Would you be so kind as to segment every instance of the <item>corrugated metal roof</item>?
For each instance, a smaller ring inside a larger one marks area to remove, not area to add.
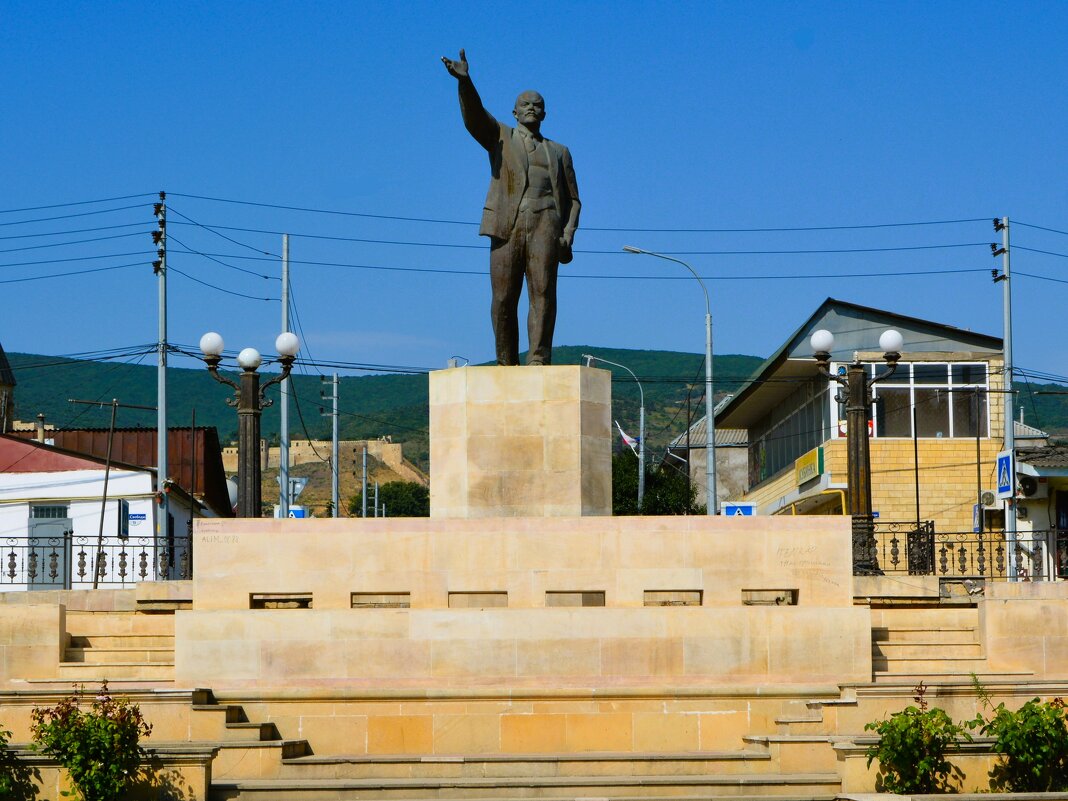
[[[748,432],[744,429],[730,429],[716,428],[715,433],[715,447],[739,447],[748,445]],[[703,447],[706,439],[706,417],[704,415],[691,426],[689,435],[691,447]],[[685,431],[673,440],[669,447],[673,449],[686,449],[686,433]]]
[[[1051,445],[1043,448],[1028,450],[1019,460],[1036,468],[1068,468],[1068,445]]]

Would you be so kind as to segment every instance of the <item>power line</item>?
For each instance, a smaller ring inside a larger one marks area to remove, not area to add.
[[[51,248],[91,243],[144,235],[147,231],[139,231],[120,234],[115,234],[106,236],[61,242],[57,242],[3,249],[0,249],[0,253],[6,253]]]
[[[717,255],[722,256],[745,255],[793,255],[818,254],[895,252],[961,248],[970,247],[989,247],[989,242],[970,242],[945,244],[864,248],[824,249],[737,250],[711,250],[663,251],[663,255]],[[491,247],[487,244],[427,242],[311,234],[297,234],[289,232],[291,236],[322,240],[394,246],[478,250],[487,250]],[[200,225],[209,230],[215,227],[251,233],[278,235],[285,233],[262,229],[254,229],[232,226],[218,226]],[[605,255],[615,255],[622,252],[617,249],[609,250],[581,249],[575,248],[575,254]]]
[[[14,209],[8,209],[0,210],[0,214],[15,213],[31,211],[35,211],[94,204],[97,203],[112,202],[142,197],[147,197],[155,195],[155,193],[138,193],[128,195],[97,199],[54,204]]]
[[[21,283],[65,277],[110,271],[141,266],[145,266],[145,262],[137,262],[118,265],[85,269],[72,271],[20,278],[0,280],[0,284],[6,284]]]
[[[1063,258],[1068,258],[1068,254],[1044,250],[1018,245],[1013,245],[1012,250],[1021,250],[1031,252]]]
[[[133,251],[124,253],[104,254],[89,256],[71,257],[16,263],[0,264],[0,269],[11,267],[34,266],[60,263],[124,257],[133,256],[145,256],[144,251]]]
[[[81,233],[92,233],[107,230],[114,230],[122,228],[138,227],[144,225],[143,221],[129,223],[78,229],[67,229],[59,231],[42,232],[27,234],[23,234],[0,236],[0,241],[7,240],[36,238]]]
[[[170,240],[187,249],[184,251],[173,251],[175,252],[191,254],[200,256],[230,269],[268,280],[281,280],[280,277],[272,276],[260,273],[230,264],[217,258],[214,254],[206,254],[198,250],[192,248],[172,235],[168,236]],[[240,257],[230,257],[233,258],[242,258]]]
[[[853,225],[743,228],[655,228],[582,226],[584,231],[651,233],[749,233],[848,230],[859,230],[921,226],[945,225],[988,221],[990,217]],[[477,222],[470,221],[395,215],[387,215],[269,203],[171,192],[171,197],[181,197],[223,203],[302,212],[395,221],[470,226],[478,226]]]
[[[1064,235],[1068,235],[1068,231],[1022,222],[1016,219],[1012,220],[1013,225],[1018,225],[1031,228],[1045,231]]]
[[[76,218],[110,213],[132,209],[142,209],[144,204],[131,205],[106,209],[89,211],[56,216],[14,221],[2,222],[0,226],[9,226]]]
[[[1012,274],[1015,276],[1022,276],[1035,279],[1065,284],[1068,284],[1068,280],[1055,278],[1048,276],[1039,275],[1020,271],[1015,269]]]
[[[702,277],[708,281],[726,281],[811,279],[884,277],[895,276],[977,273],[987,274],[990,270],[983,268],[950,268],[948,269],[896,271],[884,271],[861,273],[769,274],[765,275],[719,276]],[[339,262],[291,259],[289,263],[313,266],[399,272],[456,275],[485,276],[486,270],[458,270],[439,268],[413,267],[400,267]],[[597,274],[576,274],[561,270],[560,277],[605,280],[644,280],[691,281],[692,277],[667,274],[639,275]],[[222,256],[227,258],[258,261],[274,261],[268,258],[230,254],[208,254],[186,250],[188,254],[208,256]]]
[[[168,269],[187,279],[204,286],[223,293],[234,296],[253,300],[264,301],[279,301],[278,298],[255,296],[227,289],[202,280],[191,275],[169,264]]]
[[[210,226],[199,223],[183,213],[172,208],[169,210],[176,214],[189,222],[183,223],[176,223],[172,220],[172,224],[178,224],[182,225],[189,224],[202,228],[220,237],[225,240],[237,245],[267,256],[272,256],[280,259],[280,255],[260,249],[237,240],[220,233],[217,229],[223,227],[219,226]],[[232,229],[235,230],[246,230],[244,229]]]

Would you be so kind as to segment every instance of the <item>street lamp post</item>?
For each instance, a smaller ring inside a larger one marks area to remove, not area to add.
[[[282,368],[281,373],[260,385],[258,369],[263,361],[260,353],[253,348],[245,348],[238,354],[237,361],[242,370],[238,384],[218,371],[224,345],[222,337],[212,331],[201,338],[200,345],[208,369],[214,379],[235,389],[234,396],[226,398],[226,403],[238,410],[239,421],[238,440],[238,517],[261,517],[260,421],[262,409],[272,405],[273,401],[265,396],[266,389],[284,380],[289,375],[299,349],[299,340],[293,333],[285,332],[278,336],[275,345]]]
[[[713,515],[718,513],[715,449],[715,437],[714,404],[712,384],[713,367],[712,362],[712,323],[709,294],[703,281],[694,269],[686,262],[668,255],[645,250],[630,245],[622,247],[625,252],[652,256],[677,263],[689,270],[699,284],[704,294],[706,307],[705,324],[705,385],[706,407],[706,514]]]
[[[645,487],[645,409],[643,388],[635,373],[629,368],[621,364],[596,356],[588,354],[583,354],[583,358],[587,359],[587,366],[594,360],[626,370],[634,379],[638,386],[640,394],[639,446],[638,453],[638,511],[642,510]]]
[[[811,335],[810,341],[820,372],[844,388],[846,395],[839,394],[837,400],[846,404],[847,474],[849,509],[852,520],[852,552],[854,575],[875,574],[880,573],[875,551],[868,421],[873,400],[871,389],[873,385],[893,375],[897,367],[903,342],[903,336],[896,330],[887,330],[880,336],[879,345],[889,369],[884,373],[869,379],[864,366],[855,355],[844,376],[830,372],[830,362],[834,339],[832,332],[822,329]]]

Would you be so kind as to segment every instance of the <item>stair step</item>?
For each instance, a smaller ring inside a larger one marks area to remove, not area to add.
[[[391,755],[309,755],[285,760],[281,776],[294,778],[371,779],[522,778],[667,775],[741,774],[751,772],[754,763],[767,763],[771,756],[764,750],[739,750],[735,751],[640,754],[617,754],[613,753],[435,756]]]
[[[316,801],[327,798],[349,801],[353,799],[448,798],[481,799],[485,801],[524,798],[625,798],[644,799],[688,797],[705,801],[721,798],[778,798],[785,799],[834,797],[841,789],[841,780],[835,773],[773,774],[674,776],[644,775],[638,776],[544,777],[428,779],[307,779],[212,780],[209,799]],[[763,788],[778,790],[775,796],[759,792]],[[690,791],[685,797],[675,790]],[[624,790],[624,794],[615,793],[616,788]]]
[[[170,614],[147,614],[130,611],[124,612],[111,611],[107,612],[94,612],[74,610],[66,613],[66,629],[73,636],[108,636],[134,634],[166,635],[174,637],[174,616]]]
[[[174,662],[154,662],[134,661],[132,662],[97,663],[89,662],[62,662],[58,664],[57,678],[61,680],[74,680],[87,683],[98,683],[106,678],[110,682],[121,680],[173,680],[174,672]]]
[[[901,642],[883,642],[873,642],[872,651],[873,658],[939,658],[948,659],[971,658],[983,658],[983,648],[978,642],[945,644],[941,643]]]
[[[141,648],[133,647],[129,648],[69,647],[64,652],[64,662],[71,663],[117,664],[138,662],[161,663],[174,663],[174,648],[161,647]]]
[[[83,634],[74,634],[70,635],[69,647],[76,648],[169,648],[173,649],[175,642],[174,634],[151,634],[129,633],[127,634],[95,634],[91,635]]]
[[[877,627],[872,628],[872,642],[935,642],[944,644],[957,643],[964,644],[978,642],[978,627],[952,627],[946,628],[934,626],[900,627]]]

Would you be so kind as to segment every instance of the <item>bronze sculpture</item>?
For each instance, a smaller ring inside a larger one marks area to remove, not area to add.
[[[518,125],[514,129],[497,121],[484,107],[470,77],[465,52],[461,48],[459,60],[441,57],[449,73],[457,79],[461,113],[467,130],[489,153],[492,176],[478,233],[491,239],[490,269],[492,292],[491,313],[498,365],[519,364],[518,305],[525,274],[529,303],[527,326],[529,343],[528,365],[549,365],[557,310],[556,296],[558,264],[570,262],[581,207],[571,155],[566,147],[541,136],[540,125],[545,116],[544,100],[539,93],[527,90],[518,96],[512,113]]]

